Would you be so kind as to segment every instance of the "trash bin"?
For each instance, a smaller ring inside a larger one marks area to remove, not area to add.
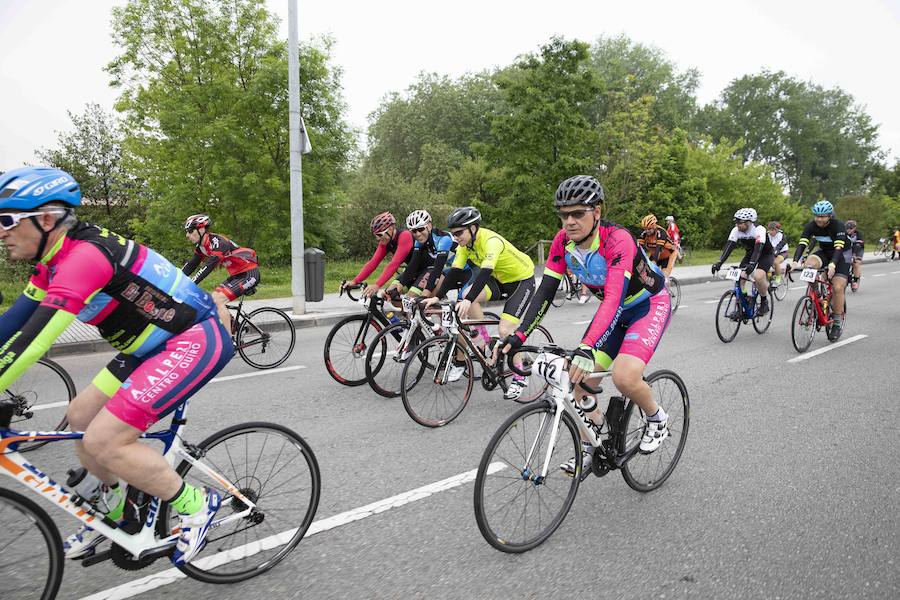
[[[305,291],[306,301],[315,302],[323,301],[324,295],[325,261],[325,252],[317,248],[310,248],[305,250],[304,255],[304,259]]]

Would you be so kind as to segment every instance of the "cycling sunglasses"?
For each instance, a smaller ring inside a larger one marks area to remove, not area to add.
[[[572,217],[578,220],[582,219],[588,213],[593,211],[593,209],[578,209],[570,211],[556,211],[559,217],[564,223],[568,217]]]
[[[456,230],[452,230],[451,229],[450,234],[453,238],[457,238],[461,236],[465,231],[468,231],[465,229],[458,229]]]
[[[422,232],[426,231],[426,227],[418,227],[420,228],[415,228],[411,230],[411,233],[416,234],[422,233]]]
[[[40,211],[36,212],[10,213],[0,214],[0,226],[2,229],[7,231],[17,226],[22,219],[43,214],[48,211]]]

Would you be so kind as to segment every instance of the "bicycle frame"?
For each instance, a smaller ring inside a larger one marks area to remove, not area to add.
[[[822,306],[823,300],[827,301],[830,306],[832,294],[832,283],[823,276],[823,272],[819,271],[814,282],[808,282],[807,293],[806,295],[811,298],[816,310],[816,321],[817,327],[823,327],[829,324],[828,316]]]
[[[484,325],[496,325],[498,321],[490,319],[473,320],[463,323],[456,313],[452,303],[441,305],[441,326],[446,329],[451,338],[452,342],[446,346],[444,354],[440,358],[438,364],[443,366],[444,372],[440,374],[441,380],[446,380],[452,362],[450,358],[460,344],[458,340],[463,339],[462,344],[471,356],[475,358],[486,373],[490,374],[505,393],[508,389],[508,385],[500,373],[499,366],[487,362],[486,358],[473,342],[470,333],[470,327]],[[434,377],[438,377],[437,371]]]
[[[550,400],[554,411],[548,448],[554,448],[558,437],[562,415],[565,411],[572,417],[581,435],[581,439],[586,439],[595,448],[601,448],[604,440],[621,435],[617,424],[604,421],[608,428],[606,432],[597,432],[593,423],[587,417],[584,412],[575,402],[570,383],[565,357],[542,352],[535,359],[532,370],[545,379],[551,389]],[[547,416],[544,415],[539,426],[539,432],[527,455],[524,464],[529,465],[546,431],[545,427]],[[635,446],[631,451],[620,456],[612,456],[615,466],[620,467],[627,462],[640,450]],[[552,452],[547,451],[540,473],[541,480],[546,478],[550,468]],[[587,379],[599,379],[611,375],[612,371],[600,371],[588,375]],[[625,397],[626,407],[630,400]]]
[[[160,509],[160,500],[155,497],[150,500],[147,516],[140,530],[133,534],[126,533],[119,526],[75,494],[56,482],[25,459],[23,455],[16,451],[16,446],[22,442],[41,440],[52,442],[83,439],[85,432],[45,431],[18,431],[7,428],[12,407],[0,402],[0,473],[16,480],[25,487],[81,521],[127,551],[138,560],[164,554],[175,544],[178,535],[173,533],[162,539],[156,538],[155,531]],[[149,439],[161,441],[164,446],[163,454],[170,466],[174,468],[178,459],[185,460],[243,503],[246,508],[242,511],[213,522],[210,527],[215,528],[248,516],[257,506],[247,498],[227,479],[197,459],[192,452],[192,447],[182,444],[181,433],[186,423],[187,400],[174,413],[168,430],[141,434],[140,439]]]
[[[744,317],[748,319],[753,319],[755,315],[756,299],[759,293],[755,283],[751,282],[753,286],[751,294],[743,291],[742,282],[751,280],[742,272],[739,279],[734,281],[734,294],[738,297]]]

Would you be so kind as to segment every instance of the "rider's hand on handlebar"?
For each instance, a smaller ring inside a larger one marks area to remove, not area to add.
[[[721,266],[721,262],[716,262],[712,264],[711,269],[711,274],[714,275],[720,270]]]
[[[570,382],[576,385],[580,383],[587,375],[593,372],[594,368],[594,361],[592,349],[585,344],[581,344],[575,352],[570,364],[569,371]]]
[[[462,320],[467,319],[472,303],[473,302],[467,299],[463,299],[462,301],[458,302],[456,306],[456,310],[458,317]]]
[[[525,340],[525,336],[520,332],[516,331],[504,338],[499,346],[503,346],[501,351],[504,355],[508,355],[513,349],[517,349],[521,347]]]
[[[376,294],[380,289],[380,287],[374,284],[369,284],[362,293],[362,296],[366,298],[370,298]]]

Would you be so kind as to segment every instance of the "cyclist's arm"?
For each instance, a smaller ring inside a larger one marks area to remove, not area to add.
[[[453,246],[453,242],[449,235],[444,238],[441,238],[436,249],[437,251],[434,262],[426,282],[424,290],[429,292],[433,291],[441,275],[449,257],[450,252]]]
[[[103,288],[113,275],[113,270],[106,256],[94,246],[84,245],[73,249],[65,261],[65,271],[60,266],[41,301],[24,324],[11,335],[0,351],[0,391],[5,390],[32,365],[48,351],[55,340],[77,316],[88,300]]]
[[[786,236],[782,235],[778,245],[777,245],[774,250],[776,255],[777,254],[781,251],[781,249],[787,246],[787,241]]]
[[[434,293],[433,296],[437,298],[443,298],[446,293],[453,289],[461,287],[466,282],[469,271],[454,266],[447,274],[438,288]]]
[[[516,333],[523,342],[540,323],[549,308],[563,277],[567,276],[567,266],[565,262],[564,247],[564,232],[559,232],[552,242],[541,281],[517,329]]]
[[[29,283],[28,287],[16,300],[9,309],[0,316],[0,348],[2,348],[11,337],[15,333],[20,330],[32,315],[39,305],[41,300],[46,293],[43,289],[36,287],[33,283]]]
[[[793,260],[795,262],[799,261],[804,251],[808,246],[813,232],[812,228],[813,224],[811,223],[805,227],[800,239],[798,241]]]
[[[193,281],[198,284],[212,272],[220,262],[219,258],[215,256],[211,256],[206,260],[192,278]]]
[[[755,268],[759,261],[762,251],[767,239],[767,234],[765,228],[761,225],[756,225],[756,233],[755,244],[750,257],[747,267],[749,268],[751,265]]]
[[[674,267],[677,256],[675,249],[669,255],[668,262],[664,270],[666,276],[668,277],[671,273]]]
[[[843,228],[838,231],[836,226],[832,228],[835,230],[834,240],[834,248],[832,254],[831,264],[836,268],[840,266],[844,263],[844,250],[848,241],[845,230]],[[836,223],[833,219],[831,223]]]
[[[737,230],[735,226],[731,232],[724,248],[718,262],[721,264],[725,262],[737,244]]]
[[[185,275],[189,276],[193,274],[202,261],[202,256],[199,252],[195,252],[191,259],[183,266],[182,271]]]
[[[398,281],[404,289],[409,289],[413,282],[423,270],[423,263],[425,259],[425,255],[426,251],[422,246],[414,249],[408,266],[398,278]]]
[[[622,312],[632,273],[630,271],[635,260],[636,246],[629,234],[624,229],[614,229],[606,243],[607,250],[605,256],[608,269],[604,290],[604,299],[596,313],[581,343],[597,349],[604,343],[615,327]]]
[[[398,239],[397,248],[391,260],[374,284],[379,287],[383,286],[397,271],[402,264],[412,248],[413,240],[411,233],[407,230],[399,232]]]
[[[387,248],[386,244],[377,244],[375,251],[372,257],[362,268],[358,275],[353,279],[352,283],[355,285],[363,281],[371,275],[387,254]]]

